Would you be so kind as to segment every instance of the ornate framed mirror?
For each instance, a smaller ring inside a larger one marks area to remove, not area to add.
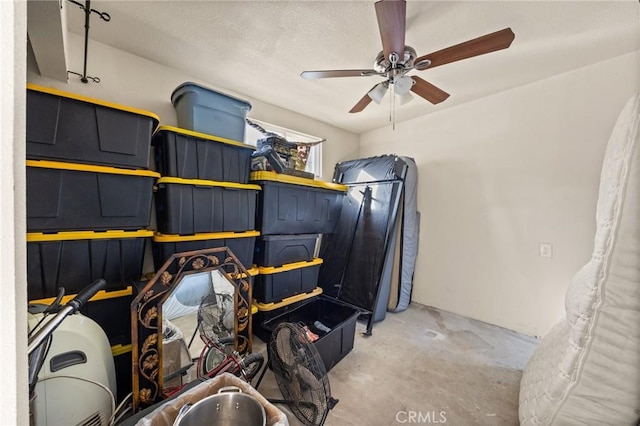
[[[230,250],[225,247],[173,254],[139,292],[131,304],[132,342],[132,394],[134,411],[151,405],[165,398],[169,387],[181,384],[183,375],[189,377],[189,370],[195,368],[193,360],[203,353],[201,349],[208,339],[233,343],[233,347],[238,353],[243,354],[251,351],[252,343],[251,316],[251,289],[249,273]]]

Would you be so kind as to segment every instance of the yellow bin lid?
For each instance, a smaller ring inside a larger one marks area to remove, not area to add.
[[[220,239],[239,238],[243,238],[256,237],[260,235],[260,231],[254,231],[238,232],[228,232],[206,233],[200,233],[189,235],[168,234],[164,234],[157,232],[154,236],[152,241],[162,243],[172,242],[195,241]]]
[[[76,163],[61,162],[45,160],[26,160],[26,166],[31,167],[67,170],[85,172],[91,172],[107,174],[112,174],[138,176],[156,178],[160,178],[160,174],[156,172],[148,170],[143,170],[120,168],[105,166],[92,165],[88,164]]]
[[[175,184],[184,185],[205,186],[218,187],[240,189],[261,190],[261,186],[254,184],[244,184],[232,182],[226,182],[206,180],[196,179],[186,179],[174,177],[161,177],[157,182],[157,184]]]
[[[127,112],[146,116],[152,118],[154,121],[154,128],[156,128],[160,120],[158,115],[154,113],[133,107],[125,106],[107,101],[97,99],[67,92],[59,90],[54,88],[41,86],[29,83],[27,85],[27,89],[57,96],[94,104]]]
[[[301,268],[319,265],[323,263],[323,259],[319,258],[315,258],[310,261],[304,261],[291,263],[278,267],[266,267],[260,266],[258,267],[260,276],[261,275],[273,274],[277,273],[289,271]]]
[[[125,231],[121,230],[110,230],[106,231],[70,231],[54,233],[43,233],[39,232],[26,234],[26,242],[33,242],[62,241],[75,240],[102,239],[144,238],[151,237],[153,236],[153,231],[145,230]]]
[[[257,308],[258,311],[265,312],[270,311],[281,308],[288,305],[320,295],[324,290],[320,287],[316,287],[313,291],[296,295],[286,298],[279,302],[264,303],[253,300],[253,306]]]
[[[250,174],[250,181],[269,181],[281,183],[285,183],[305,186],[318,188],[337,191],[346,192],[349,188],[345,185],[321,181],[312,179],[303,178],[295,176],[268,171],[255,171]]]
[[[95,301],[111,299],[121,297],[129,296],[133,294],[132,287],[128,286],[127,288],[120,290],[109,291],[103,290],[98,291],[95,295],[91,297],[90,301]],[[49,298],[30,300],[28,304],[40,304],[51,305],[55,301],[56,297]],[[61,300],[60,304],[65,304],[74,298],[77,294],[70,294],[64,296]]]
[[[122,344],[112,345],[111,348],[112,356],[117,356],[132,352],[132,344],[128,344],[124,345]]]
[[[161,126],[157,129],[156,133],[162,132],[162,131],[181,134],[186,136],[190,136],[195,137],[200,139],[204,139],[234,146],[247,149],[255,150],[256,146],[245,144],[241,142],[229,139],[207,134],[194,131],[171,126]]]

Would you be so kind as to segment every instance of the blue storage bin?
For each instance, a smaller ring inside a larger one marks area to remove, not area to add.
[[[244,142],[246,114],[251,110],[251,103],[194,83],[186,82],[176,88],[172,94],[171,99],[177,114],[178,126],[185,129],[225,138],[234,141]]]

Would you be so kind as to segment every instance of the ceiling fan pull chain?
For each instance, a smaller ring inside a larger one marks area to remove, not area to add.
[[[391,85],[391,95],[390,99],[391,109],[390,118],[392,125],[392,130],[395,130],[395,108],[396,100],[395,81],[393,81]]]
[[[393,84],[389,84],[389,90],[390,94],[389,98],[389,123],[393,123]]]

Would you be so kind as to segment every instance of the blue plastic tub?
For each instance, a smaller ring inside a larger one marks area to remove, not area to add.
[[[234,141],[243,142],[245,133],[245,119],[252,105],[248,102],[191,82],[186,82],[177,87],[172,94],[171,99],[177,114],[178,126],[185,129],[225,138]]]

